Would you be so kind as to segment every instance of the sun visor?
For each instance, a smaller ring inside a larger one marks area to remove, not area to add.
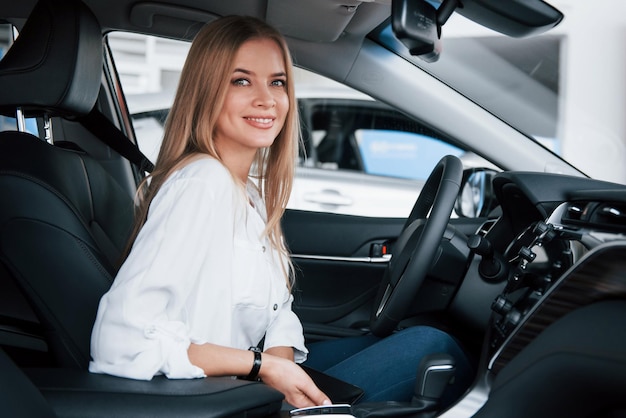
[[[363,2],[354,0],[268,0],[266,20],[287,36],[313,42],[332,42],[338,39],[356,13],[358,8]]]
[[[463,0],[462,7],[457,7],[455,11],[469,19],[498,32],[514,37],[523,37],[540,34],[558,25],[563,20],[563,14],[551,5],[541,0]]]
[[[159,33],[165,36],[169,36],[192,40],[199,30],[207,23],[218,18],[219,16],[202,10],[170,4],[150,2],[142,2],[134,4],[130,12],[130,22],[139,28],[153,30],[158,29]]]

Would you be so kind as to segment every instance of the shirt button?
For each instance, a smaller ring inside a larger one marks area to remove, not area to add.
[[[278,305],[276,304],[273,305],[273,309],[275,312],[278,308]]]
[[[262,246],[262,251],[263,253],[266,252],[266,247],[264,246]]]

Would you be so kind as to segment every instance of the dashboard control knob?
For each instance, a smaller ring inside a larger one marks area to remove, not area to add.
[[[491,309],[498,314],[505,316],[512,308],[513,306],[512,302],[508,300],[504,295],[498,295],[492,304]]]
[[[520,248],[519,255],[520,257],[529,262],[532,262],[536,257],[536,253],[535,253],[529,248],[525,246],[524,246]]]
[[[479,235],[476,234],[469,237],[467,242],[467,246],[474,252],[484,257],[489,257],[493,255],[493,248],[489,240]]]
[[[534,226],[533,231],[533,233],[537,236],[539,236],[543,234],[549,230],[550,229],[549,225],[544,222],[539,222]]]
[[[473,235],[468,238],[467,245],[472,251],[482,257],[478,267],[478,271],[481,277],[486,281],[492,283],[497,283],[506,279],[508,275],[508,265],[501,255],[495,252],[492,245],[489,240],[479,235]]]
[[[556,237],[557,233],[556,233],[552,224],[548,224],[544,222],[539,222],[534,226],[533,231],[534,235],[538,238],[540,242],[546,243],[550,241]]]
[[[517,326],[520,322],[522,318],[522,313],[516,309],[511,309],[509,313],[505,316],[505,324],[506,328],[510,330],[511,329]]]

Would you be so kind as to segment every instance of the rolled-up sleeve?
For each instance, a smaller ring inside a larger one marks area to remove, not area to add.
[[[174,176],[166,182],[152,202],[147,220],[136,240],[129,256],[120,270],[112,287],[102,298],[92,334],[90,371],[138,379],[151,379],[154,375],[163,374],[170,378],[196,378],[205,376],[203,370],[190,363],[187,350],[193,339],[188,318],[189,298],[201,289],[223,286],[224,277],[215,274],[207,276],[204,269],[205,263],[215,262],[221,255],[222,248],[228,248],[233,235],[233,203],[237,197],[235,187],[229,173],[222,167],[210,169],[208,173],[192,171],[183,176]],[[230,298],[209,295],[212,310],[218,314],[230,310]],[[221,318],[212,318],[226,329],[230,329],[228,314]]]
[[[305,346],[304,342],[303,329],[300,320],[292,310],[293,296],[288,295],[287,299],[280,308],[280,313],[269,326],[266,333],[264,347],[267,349],[273,347],[294,347],[294,359],[296,363],[301,363],[305,361],[307,357],[308,351]]]

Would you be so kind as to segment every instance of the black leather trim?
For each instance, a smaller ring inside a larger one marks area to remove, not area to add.
[[[58,415],[88,418],[121,416],[148,417],[196,416],[201,411],[203,417],[246,417],[267,416],[280,410],[283,398],[281,393],[262,383],[237,380],[232,378],[215,378],[171,380],[159,375],[148,381],[134,380],[105,375],[93,374],[83,370],[65,369],[25,369],[26,374],[40,390]]]

